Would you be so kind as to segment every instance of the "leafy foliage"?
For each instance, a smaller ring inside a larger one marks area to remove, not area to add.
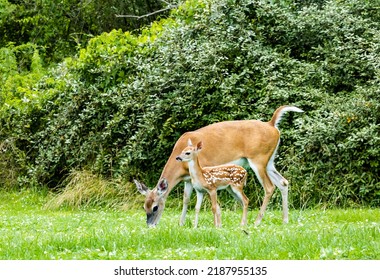
[[[185,2],[166,19],[153,23],[136,35],[119,29],[95,37],[74,57],[69,58],[45,75],[43,68],[34,68],[20,79],[25,83],[30,75],[38,75],[33,81],[27,82],[21,94],[9,87],[2,88],[1,140],[15,139],[15,147],[25,155],[19,182],[36,182],[54,187],[73,170],[88,169],[103,176],[118,178],[142,177],[152,183],[157,179],[178,137],[183,133],[217,121],[236,119],[259,119],[268,120],[277,107],[284,104],[294,104],[306,111],[303,116],[287,116],[281,124],[282,140],[277,161],[278,168],[291,182],[293,206],[301,207],[319,204],[349,206],[364,204],[378,206],[380,202],[379,165],[379,100],[380,2],[352,0],[338,1],[295,1],[218,0],[194,0]],[[7,77],[14,76],[18,62],[10,56],[1,56],[0,65],[9,64]],[[250,176],[249,198],[255,203],[262,199],[261,191],[254,187],[255,180]],[[34,49],[32,61],[37,61],[39,48]],[[16,54],[9,46],[1,51]]]
[[[0,37],[0,46],[12,42],[16,45],[21,45],[31,42],[43,48],[45,60],[56,62],[61,60],[66,56],[74,54],[76,48],[86,44],[89,38],[114,29],[135,30],[147,24],[157,16],[146,17],[138,21],[133,19],[116,17],[115,14],[140,15],[146,14],[157,10],[163,7],[164,2],[155,0],[130,0],[126,1],[110,0],[98,0],[86,1],[64,0],[59,1],[49,0],[20,0],[22,1],[0,0],[0,34],[4,34]]]

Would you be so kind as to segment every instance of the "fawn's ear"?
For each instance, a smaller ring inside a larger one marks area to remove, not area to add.
[[[191,139],[189,138],[187,142],[188,147],[189,146],[193,146]]]
[[[203,145],[202,141],[200,141],[199,143],[198,141],[197,147],[197,151],[198,151],[202,149]]]
[[[168,183],[166,179],[164,178],[162,178],[159,182],[157,186],[157,192],[160,196],[164,194],[168,189]]]

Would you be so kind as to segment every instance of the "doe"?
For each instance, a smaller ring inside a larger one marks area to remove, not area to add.
[[[210,195],[212,207],[212,211],[214,215],[214,223],[216,227],[221,227],[221,212],[220,207],[217,201],[217,190],[226,189],[243,205],[243,211],[241,225],[246,225],[247,221],[247,214],[249,201],[243,191],[247,178],[247,171],[241,166],[234,164],[230,164],[207,167],[202,167],[199,162],[198,155],[202,148],[202,141],[198,142],[196,146],[193,146],[190,138],[188,141],[188,145],[176,159],[178,161],[187,162],[192,185],[196,191],[197,199],[195,210],[195,217],[194,226],[197,227],[198,223],[198,217],[204,194],[206,192]]]

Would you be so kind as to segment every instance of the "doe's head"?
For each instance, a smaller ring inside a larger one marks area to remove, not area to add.
[[[160,219],[165,206],[166,198],[165,194],[167,193],[168,189],[168,184],[167,179],[163,178],[159,180],[157,185],[154,189],[150,190],[145,184],[138,181],[134,180],[135,185],[140,193],[146,196],[144,205],[144,209],[146,213],[147,219],[146,221],[148,226],[156,226]]]

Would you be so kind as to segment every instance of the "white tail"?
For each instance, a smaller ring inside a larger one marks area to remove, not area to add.
[[[278,108],[281,110],[277,110],[274,114],[270,122],[271,122],[272,125],[277,128],[285,112],[294,111],[292,112],[297,112],[301,113],[304,112],[304,111],[294,106],[286,106]]]
[[[243,205],[243,212],[241,225],[246,225],[247,221],[247,214],[249,201],[243,191],[247,177],[247,171],[242,167],[238,165],[232,164],[209,167],[201,167],[198,158],[198,154],[202,148],[202,141],[198,142],[196,146],[193,146],[190,138],[188,141],[188,146],[182,151],[180,155],[176,157],[176,161],[186,162],[188,163],[191,180],[192,185],[196,191],[197,195],[196,212],[194,226],[197,227],[198,223],[198,218],[204,194],[206,192],[210,195],[214,217],[214,223],[216,227],[221,227],[221,212],[220,207],[217,201],[217,190],[226,189]]]
[[[159,182],[155,188],[151,190],[144,188],[140,185],[141,193],[146,196],[144,207],[147,214],[147,223],[150,225],[156,225],[159,221],[163,211],[167,197],[172,189],[181,181],[185,181],[183,207],[180,224],[184,224],[185,218],[193,187],[190,180],[188,163],[184,161],[181,165],[176,162],[176,157],[186,148],[189,138],[193,143],[197,143],[202,140],[204,147],[199,155],[199,163],[203,166],[213,166],[232,163],[251,167],[255,173],[265,192],[264,198],[258,215],[255,222],[256,226],[260,223],[263,217],[264,213],[276,186],[280,189],[282,195],[283,211],[283,220],[286,224],[288,220],[288,182],[276,169],[274,163],[275,154],[279,143],[280,133],[277,127],[282,116],[286,111],[302,112],[302,110],[293,106],[281,106],[274,113],[272,119],[268,122],[264,122],[257,120],[228,121],[212,124],[194,131],[185,133],[178,139],[166,164],[161,174]],[[165,179],[165,188],[162,187],[164,177]]]

